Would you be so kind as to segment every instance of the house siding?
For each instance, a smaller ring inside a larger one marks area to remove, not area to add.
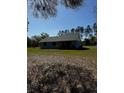
[[[53,49],[57,49],[55,48],[62,49],[77,49],[81,47],[81,45],[80,41],[69,41],[63,42],[65,41],[61,42],[40,42],[40,48]]]

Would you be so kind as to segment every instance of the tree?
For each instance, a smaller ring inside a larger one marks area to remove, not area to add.
[[[29,21],[27,17],[27,33],[29,30],[28,25],[29,27]]]
[[[28,0],[28,4],[31,8],[33,11],[33,15],[36,17],[41,17],[45,18],[52,17],[56,16],[57,12],[57,8],[58,2],[65,6],[65,7],[73,9],[77,8],[83,4],[84,4],[84,1],[86,0]]]
[[[97,43],[97,38],[94,36],[93,35],[90,39],[91,46],[92,45],[96,45]]]
[[[32,47],[35,47],[33,48],[38,47],[38,44],[36,40],[32,38],[31,41],[32,39]]]
[[[65,31],[64,29],[64,34],[68,34],[69,32],[69,30],[67,28]]]
[[[88,39],[90,35],[92,33],[92,29],[91,29],[90,25],[88,25],[85,30],[85,35]]]
[[[62,36],[62,31],[59,31],[58,34],[58,36]]]
[[[80,33],[81,31],[80,27],[81,28],[79,25],[75,30],[75,32],[76,32]]]
[[[65,31],[65,34],[69,33],[68,32],[67,28]]]
[[[96,36],[97,34],[97,24],[95,22],[93,25],[93,32]]]
[[[43,39],[50,36],[48,35],[50,34],[45,33],[41,33],[40,35],[41,39]]]
[[[33,11],[33,15],[36,17],[41,17],[48,18],[50,16],[55,16],[57,11],[56,8],[57,4],[57,0],[28,0],[28,3],[30,3],[30,6]]]
[[[84,28],[80,26],[79,26],[75,29],[75,33],[76,32],[80,34],[80,38],[84,39],[83,38],[83,32]]]
[[[31,37],[36,40],[38,43],[41,39],[41,36],[37,35],[35,35]]]
[[[33,45],[33,47],[38,47],[39,45],[39,43],[41,39],[41,37],[37,35],[35,35],[31,37]]]
[[[71,30],[71,33],[74,33],[75,31],[75,29],[73,27]]]
[[[84,1],[86,0],[61,0],[62,3],[65,7],[74,9],[77,8],[83,4],[84,4]]]
[[[81,33],[80,31],[81,34],[82,39],[84,35],[84,27],[80,27],[80,28]]]
[[[31,47],[32,45],[32,41],[28,36],[27,38],[27,47]]]
[[[62,29],[61,35],[64,35],[65,34],[63,30]]]
[[[41,35],[35,35],[31,37],[32,38],[27,37],[27,47],[34,47],[34,48],[39,46],[40,39],[41,40],[45,38],[50,36],[46,33],[41,33]]]

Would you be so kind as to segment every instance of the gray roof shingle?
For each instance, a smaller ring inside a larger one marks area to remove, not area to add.
[[[63,35],[59,37],[48,37],[40,41],[41,42],[53,42],[66,41],[80,41],[81,39],[80,38],[80,34],[78,33],[69,33],[64,35]]]

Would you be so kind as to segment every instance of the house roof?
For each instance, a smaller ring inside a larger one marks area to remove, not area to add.
[[[48,37],[40,41],[41,42],[53,42],[66,41],[80,41],[81,40],[80,37],[79,33],[70,33],[63,35],[59,37]]]

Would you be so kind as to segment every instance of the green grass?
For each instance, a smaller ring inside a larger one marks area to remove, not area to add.
[[[28,55],[73,55],[85,57],[90,57],[88,58],[96,60],[97,58],[97,50],[96,46],[85,46],[85,47],[90,49],[86,50],[67,50],[53,49],[47,49],[33,48],[27,48],[27,51]]]

